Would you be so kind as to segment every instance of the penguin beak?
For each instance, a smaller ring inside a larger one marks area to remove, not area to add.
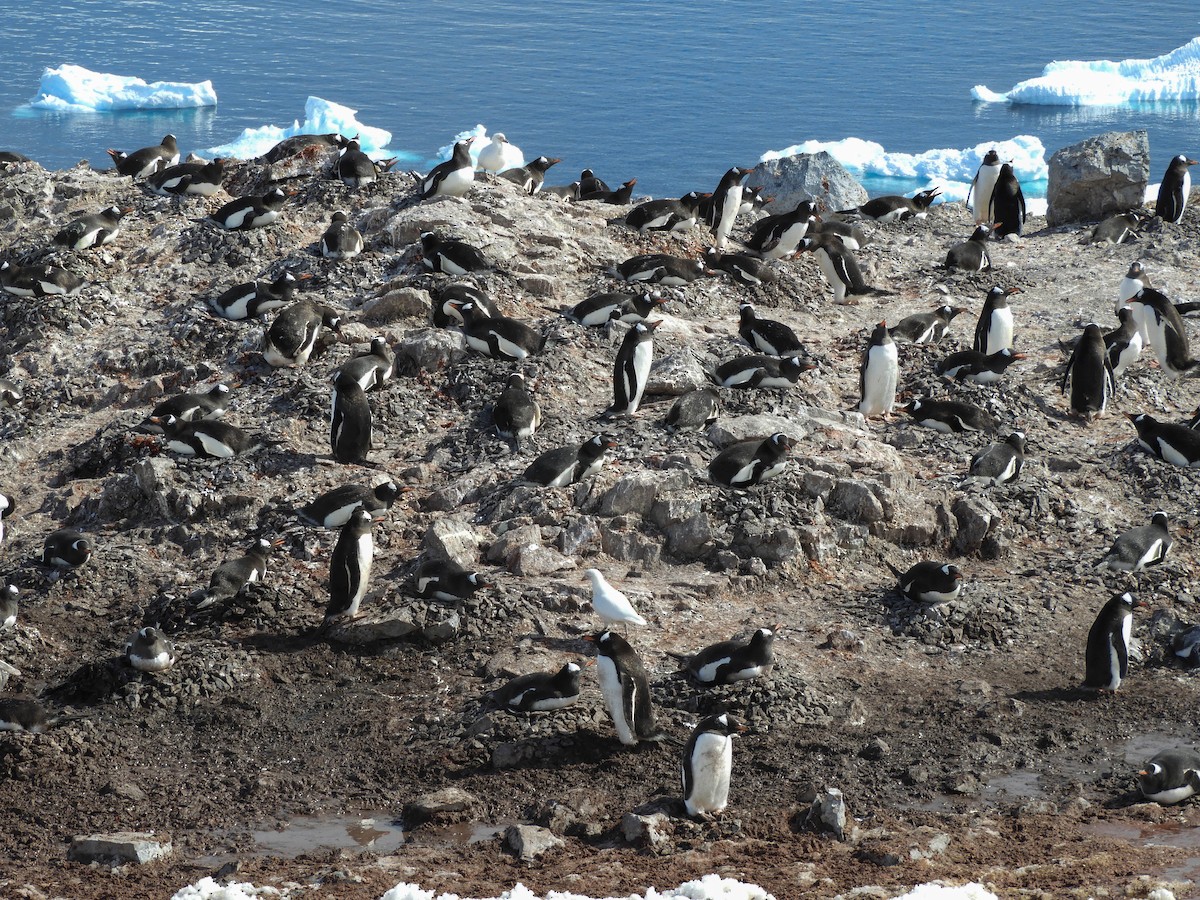
[[[646,321],[645,324],[648,330],[653,331],[659,327],[663,322],[663,320],[657,320],[653,321]]]
[[[1010,295],[1017,293],[1021,293],[1024,291],[1018,287],[1011,287],[1006,289],[1005,294]]]
[[[312,273],[303,273],[296,276],[297,281],[302,281],[312,279],[313,277]]]
[[[1013,360],[1023,360],[1027,358],[1027,355],[1023,353],[1015,353],[1011,356]]]
[[[270,542],[272,547],[277,547],[282,546],[285,542],[285,538],[278,538]]]
[[[596,658],[589,657],[582,663],[583,667],[588,667],[596,665]],[[589,635],[584,639],[590,641],[594,641],[593,637]]]

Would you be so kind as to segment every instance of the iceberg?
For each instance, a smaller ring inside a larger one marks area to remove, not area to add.
[[[1054,61],[1047,65],[1040,76],[1023,81],[1003,93],[993,91],[982,85],[975,86],[971,92],[974,99],[981,102],[1060,106],[1112,106],[1200,100],[1200,36],[1169,53],[1150,59],[1129,59],[1121,61]]]
[[[79,66],[66,64],[56,68],[46,68],[42,74],[37,95],[30,102],[30,107],[62,112],[197,108],[215,106],[218,98],[210,80],[198,83],[164,82],[148,83],[139,78],[94,72]]]
[[[348,137],[358,136],[362,150],[374,158],[391,155],[386,148],[392,137],[390,131],[360,123],[356,118],[357,110],[311,95],[306,101],[304,122],[295,120],[291,126],[283,128],[272,125],[244,129],[240,136],[228,143],[202,151],[202,155],[209,157],[230,157],[242,159],[251,159],[262,155],[282,139],[303,134],[321,134],[338,133]]]

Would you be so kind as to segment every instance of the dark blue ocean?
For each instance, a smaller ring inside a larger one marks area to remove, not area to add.
[[[305,99],[312,94],[359,110],[359,121],[393,131],[392,148],[430,158],[455,135],[480,123],[505,134],[529,156],[561,156],[563,183],[588,166],[613,183],[637,176],[639,192],[663,196],[712,186],[730,165],[755,165],[762,153],[810,139],[868,138],[895,153],[962,147],[1029,134],[1039,137],[1048,151],[1109,129],[1146,128],[1150,133],[1153,180],[1176,152],[1200,153],[1200,110],[1195,102],[1146,109],[1037,107],[974,103],[969,90],[980,83],[1001,91],[1037,74],[1052,60],[1124,59],[1165,54],[1200,34],[1200,4],[1195,2],[1003,3],[841,1],[836,3],[616,0],[553,0],[547,3],[458,0],[416,4],[355,0],[293,0],[288,4],[223,0],[23,3],[6,0],[0,27],[0,149],[18,149],[54,169],[86,159],[106,167],[105,147],[140,148],[174,131],[185,153],[229,142],[245,128],[303,119]],[[153,81],[213,81],[220,102],[216,108],[182,111],[65,114],[28,109],[43,69],[67,63]]]

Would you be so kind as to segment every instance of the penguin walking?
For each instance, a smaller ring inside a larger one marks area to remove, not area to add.
[[[975,454],[971,459],[967,476],[958,484],[959,489],[977,480],[991,487],[1017,480],[1022,470],[1025,458],[1026,440],[1024,433],[1018,431],[1010,434],[1004,442],[992,444]]]
[[[470,155],[470,146],[474,139],[473,136],[454,144],[451,158],[435,167],[425,176],[417,176],[420,200],[427,200],[439,196],[463,197],[474,184],[474,164]]]
[[[234,286],[208,301],[212,310],[217,316],[236,321],[254,318],[267,312],[287,306],[292,302],[295,290],[300,281],[305,281],[313,277],[307,273],[296,276],[288,269],[271,282],[259,281],[245,283]]]
[[[1178,225],[1182,220],[1190,195],[1191,184],[1190,167],[1198,162],[1182,154],[1173,157],[1163,177],[1157,197],[1155,213],[1166,222]]]
[[[613,721],[618,738],[623,745],[633,746],[642,741],[659,741],[665,737],[656,724],[649,687],[649,679],[642,661],[629,643],[624,638],[610,630],[588,637],[597,647],[597,674],[606,707]]]
[[[999,153],[993,148],[986,153],[968,191],[967,204],[974,213],[975,224],[979,225],[989,221],[988,214],[991,204],[993,190],[1000,174],[1001,164]]]
[[[762,440],[754,439],[735,443],[722,450],[708,465],[709,478],[713,483],[734,488],[751,487],[776,477],[785,469],[788,455],[795,445],[796,441],[781,432],[777,432]]]
[[[732,745],[733,737],[746,731],[746,726],[728,712],[703,718],[695,727],[684,750],[682,764],[683,801],[689,817],[706,817],[720,815],[727,807],[732,767]]]
[[[562,161],[560,158],[552,158],[544,156],[540,156],[523,166],[515,168],[508,168],[500,172],[499,177],[517,184],[523,192],[532,196],[540,192],[544,184],[546,172],[553,166]]]
[[[360,353],[340,366],[332,377],[334,381],[345,378],[356,381],[363,390],[368,392],[382,388],[392,378],[395,361],[394,355],[385,339],[379,335],[372,339],[369,349],[365,352]]]
[[[1194,430],[1186,425],[1160,421],[1147,414],[1127,414],[1137,430],[1139,444],[1148,452],[1166,462],[1183,467],[1200,467],[1200,431]]]
[[[112,242],[119,235],[122,219],[132,210],[132,206],[123,208],[114,205],[95,213],[77,218],[57,233],[54,239],[56,243],[75,251],[80,251],[103,246]]]
[[[78,295],[86,283],[84,279],[60,267],[48,264],[40,265],[17,266],[5,260],[0,266],[0,289],[16,296],[27,297],[36,297],[59,296],[72,297]]]
[[[1065,393],[1070,383],[1070,410],[1073,414],[1082,416],[1088,424],[1102,416],[1115,390],[1115,381],[1100,327],[1094,323],[1086,326],[1069,359],[1060,386],[1060,393]]]
[[[493,583],[480,572],[468,572],[456,563],[447,559],[430,558],[422,561],[414,573],[412,580],[412,590],[418,598],[436,600],[447,603],[463,603],[471,599],[478,590],[494,587]]]
[[[1128,673],[1128,658],[1134,607],[1143,603],[1135,601],[1131,593],[1125,592],[1113,596],[1102,608],[1089,631],[1086,645],[1084,686],[1098,691],[1115,692]]]
[[[1122,533],[1096,565],[1097,570],[1105,569],[1139,575],[1146,567],[1162,563],[1173,544],[1168,528],[1168,517],[1165,512],[1159,511],[1153,514],[1150,524],[1132,528]]]
[[[799,242],[797,250],[813,252],[823,275],[833,291],[834,304],[845,305],[856,303],[851,297],[873,293],[876,288],[866,285],[853,252],[840,240],[830,235],[821,234],[814,237],[806,237]]]
[[[169,451],[187,457],[226,459],[258,450],[268,442],[245,431],[237,426],[215,419],[194,419],[190,421],[183,421],[170,414],[162,418],[151,417],[150,422],[160,428],[164,438],[163,446]]]
[[[121,175],[136,178],[145,178],[179,162],[180,156],[176,135],[166,134],[159,145],[142,148],[131,153],[112,149],[106,151],[112,159],[117,170]]]
[[[1200,793],[1200,754],[1192,750],[1167,750],[1153,756],[1138,773],[1139,789],[1145,799],[1165,805],[1173,805]]]
[[[265,576],[268,557],[274,548],[282,544],[282,540],[271,541],[261,538],[252,543],[244,555],[230,559],[220,564],[211,575],[209,585],[202,606],[230,599],[240,593],[247,584],[261,581]]]
[[[697,224],[702,200],[710,196],[693,191],[677,199],[663,199],[646,201],[637,205],[625,217],[626,226],[644,234],[648,231],[689,231]]]
[[[345,464],[367,464],[367,458],[372,446],[372,414],[365,392],[359,382],[349,376],[342,376],[335,381],[331,396],[330,440],[333,457],[337,462]]]
[[[273,188],[264,195],[243,197],[230,201],[209,215],[210,219],[223,229],[232,230],[247,230],[268,226],[277,220],[287,199],[287,194],[279,188]]]
[[[365,509],[375,521],[384,519],[395,501],[404,490],[389,478],[373,487],[357,484],[342,485],[320,495],[297,510],[298,515],[305,523],[329,529],[339,528],[347,523],[354,512],[360,508]]]
[[[153,192],[162,196],[194,196],[209,197],[214,195],[221,189],[224,176],[224,159],[215,159],[206,163],[181,163],[170,166],[149,177],[146,183]]]
[[[889,416],[894,406],[899,375],[898,352],[896,345],[889,332],[885,320],[875,326],[862,357],[860,368],[860,401],[858,405],[859,412],[866,417]]]
[[[617,447],[616,440],[605,435],[596,435],[580,445],[557,448],[541,454],[523,472],[521,479],[550,487],[562,487],[575,483],[598,473],[610,457],[611,451]]]
[[[685,658],[685,667],[690,676],[701,685],[725,685],[760,677],[769,671],[773,663],[773,645],[775,634],[770,628],[757,628],[748,640],[730,640],[714,643]]]
[[[1173,378],[1177,378],[1194,370],[1200,365],[1200,361],[1192,357],[1187,332],[1181,316],[1172,301],[1161,292],[1151,287],[1147,287],[1138,292],[1129,302],[1144,329],[1150,344],[1163,371]]]
[[[710,246],[706,251],[704,257],[705,264],[710,270],[726,272],[738,284],[748,287],[759,287],[765,284],[773,284],[779,279],[776,270],[766,261],[754,254],[746,253],[723,253]]]
[[[459,277],[472,272],[489,271],[495,268],[479,249],[463,241],[445,238],[434,232],[425,232],[420,235],[422,251],[422,259],[424,266],[432,271]]]
[[[718,394],[714,388],[705,388],[691,391],[679,397],[671,406],[664,423],[668,430],[672,432],[702,429],[715,422],[719,415],[720,407]]]
[[[711,377],[715,383],[722,387],[742,389],[759,388],[787,388],[796,384],[801,374],[816,369],[816,365],[794,356],[779,357],[757,354],[751,354],[738,357],[720,364]]]
[[[350,224],[347,212],[338,211],[333,214],[330,224],[322,236],[320,242],[320,251],[323,258],[338,260],[347,260],[355,257],[363,251],[364,241],[360,231]]]
[[[614,401],[607,413],[612,416],[634,416],[639,408],[645,389],[653,359],[653,333],[663,320],[637,322],[627,332],[617,353],[614,365]]]
[[[158,628],[148,626],[141,629],[127,641],[124,650],[125,657],[133,668],[143,672],[156,673],[166,671],[174,665],[177,659],[173,643],[159,632]]]
[[[904,573],[887,561],[888,567],[898,579],[898,587],[901,594],[907,599],[913,602],[936,606],[952,602],[960,596],[963,576],[958,566],[927,560],[916,563]]]
[[[40,560],[43,564],[62,570],[74,570],[86,564],[94,551],[94,543],[77,530],[72,528],[63,528],[53,532],[44,539],[43,548]]]
[[[753,305],[749,303],[742,303],[739,308],[739,334],[746,343],[763,354],[779,357],[796,355],[803,352],[803,346],[794,331],[784,323],[774,320],[759,317]]]
[[[142,426],[142,430],[152,433],[164,434],[162,426],[154,421],[163,421],[169,416],[174,416],[177,420],[186,422],[200,420],[221,418],[225,413],[230,401],[230,387],[223,383],[217,383],[204,393],[187,393],[174,396],[162,401],[154,407],[149,418]]]
[[[515,452],[520,450],[522,440],[530,439],[541,423],[541,410],[529,391],[524,377],[518,373],[513,373],[508,378],[504,389],[493,406],[493,421],[499,436],[513,442]]]
[[[952,307],[944,304],[931,312],[913,314],[902,319],[888,331],[895,341],[904,341],[915,344],[930,344],[939,342],[947,333],[951,323],[956,316],[967,310],[962,307]]]
[[[341,315],[329,306],[306,300],[301,300],[286,307],[279,313],[266,333],[262,354],[265,361],[273,367],[301,367],[307,364],[315,349],[322,328],[338,331],[341,321]]]
[[[1010,163],[1004,163],[1001,168],[996,181],[989,206],[989,220],[995,223],[993,230],[997,238],[1004,238],[1010,234],[1021,235],[1026,218],[1026,205],[1021,186]]]
[[[975,273],[990,271],[993,267],[987,247],[987,243],[993,232],[986,223],[977,226],[967,241],[952,246],[947,253],[944,264],[947,269]]]
[[[953,353],[936,364],[934,368],[935,373],[951,379],[979,384],[992,384],[999,381],[1012,363],[1026,359],[1025,354],[1014,353],[1011,349],[1003,348],[995,353],[987,355],[975,350],[964,350]]]
[[[717,250],[723,250],[732,231],[736,218],[741,206],[744,179],[752,170],[735,166],[729,169],[722,177],[716,189],[702,206],[705,222],[716,236],[714,244]]]
[[[371,515],[361,508],[352,513],[349,521],[341,528],[330,562],[330,598],[326,609],[323,626],[328,627],[336,623],[356,618],[359,614],[359,607],[368,587],[374,552]]]
[[[791,255],[796,252],[800,242],[819,219],[814,204],[809,201],[800,201],[792,212],[767,216],[752,225],[749,236],[745,243],[748,248],[760,254],[766,259],[780,259]]]
[[[573,662],[567,662],[556,672],[536,672],[515,677],[491,693],[491,700],[501,708],[514,712],[542,712],[559,710],[572,705],[578,700],[581,692],[581,667]]]
[[[996,285],[989,290],[975,328],[973,349],[988,355],[1005,348],[1013,349],[1013,313],[1008,300],[1013,294],[1021,293],[1021,289],[1014,287],[1004,288]]]
[[[998,427],[995,419],[983,408],[967,402],[951,400],[936,400],[928,398],[914,398],[906,403],[901,409],[911,416],[915,424],[945,434],[969,431],[994,432]]]
[[[646,619],[639,614],[625,594],[611,585],[600,571],[590,567],[583,573],[589,582],[592,591],[591,602],[593,609],[608,629],[617,624],[644,626],[648,624]]]

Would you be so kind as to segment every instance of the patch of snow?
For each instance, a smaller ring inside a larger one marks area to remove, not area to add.
[[[933,883],[918,885],[911,891],[893,900],[998,900],[997,896],[977,883],[969,883],[964,885],[951,887]]]
[[[757,886],[710,874],[697,880],[688,882],[676,888],[661,892],[651,887],[644,895],[631,894],[621,898],[604,898],[604,900],[774,900],[773,896]],[[404,883],[391,888],[380,900],[467,900],[456,894],[435,894],[414,884]],[[519,883],[510,890],[491,900],[599,900],[570,892],[551,891],[542,898]],[[965,900],[986,900],[983,896]]]
[[[201,151],[201,155],[209,157],[230,157],[242,159],[251,159],[262,155],[282,139],[298,135],[339,133],[351,139],[357,135],[363,151],[375,158],[393,155],[386,148],[392,137],[390,131],[360,123],[356,117],[357,111],[346,106],[317,97],[311,96],[306,100],[304,121],[295,120],[291,126],[283,128],[271,125],[245,129],[239,137],[228,143]]]
[[[161,82],[147,83],[141,78],[94,72],[80,66],[65,64],[57,68],[46,68],[42,74],[37,95],[30,102],[31,107],[62,112],[131,110],[138,109],[173,109],[216,106],[217,97],[211,81],[197,83]]]
[[[234,882],[222,884],[207,876],[194,884],[182,888],[173,895],[172,900],[255,900],[259,898],[281,896],[280,891],[270,887],[257,887],[249,883]]]

